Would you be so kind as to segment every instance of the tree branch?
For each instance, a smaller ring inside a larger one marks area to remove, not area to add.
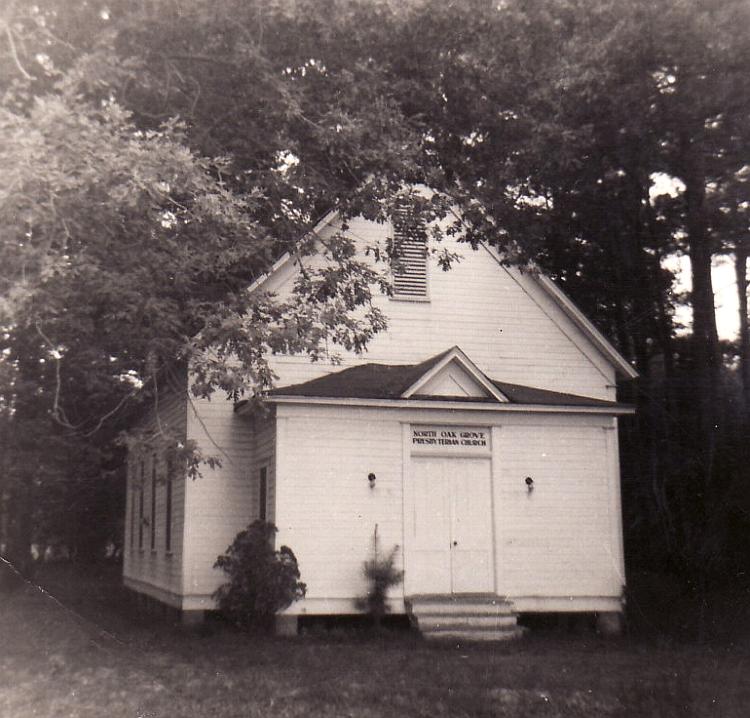
[[[70,424],[60,404],[61,380],[60,359],[57,349],[41,328],[38,322],[34,323],[37,332],[50,348],[50,353],[55,361],[55,388],[51,413],[53,419],[66,428],[77,431],[80,425],[77,426]]]
[[[17,52],[12,30],[11,30],[9,25],[6,23],[4,28],[5,34],[8,40],[10,49],[10,53],[15,65],[21,74],[28,80],[33,80],[34,78],[31,74],[27,72],[20,62]]]

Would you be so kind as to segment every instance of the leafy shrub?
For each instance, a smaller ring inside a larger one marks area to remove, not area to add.
[[[243,629],[252,626],[267,627],[275,614],[291,605],[295,601],[305,596],[307,586],[300,581],[300,573],[295,555],[289,547],[283,545],[277,552],[273,547],[273,537],[277,530],[272,523],[256,520],[236,536],[232,544],[227,548],[226,553],[217,558],[214,567],[222,569],[229,576],[229,581],[217,589],[214,595],[223,614]]]
[[[372,548],[372,558],[363,563],[363,572],[368,584],[367,593],[356,601],[356,607],[366,612],[372,619],[375,625],[379,626],[383,617],[389,611],[386,601],[388,590],[400,584],[403,578],[403,571],[396,569],[395,564],[399,548],[396,544],[387,556],[380,556],[378,535],[376,526],[373,537]]]

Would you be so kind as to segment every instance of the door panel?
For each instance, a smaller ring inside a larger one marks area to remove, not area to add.
[[[490,459],[444,458],[413,457],[411,464],[411,477],[413,501],[412,532],[407,560],[408,585],[410,593],[470,593],[491,592],[494,587],[493,568]]]
[[[457,593],[478,593],[491,592],[494,587],[492,567],[493,554],[492,545],[490,460],[457,459],[447,463],[446,469],[453,472],[450,478],[451,492],[451,509],[452,592]]]
[[[450,515],[449,488],[441,461],[434,459],[417,459],[412,462],[412,477],[414,502],[413,535],[411,545],[410,558],[408,562],[409,582],[415,593],[446,593],[450,591]]]

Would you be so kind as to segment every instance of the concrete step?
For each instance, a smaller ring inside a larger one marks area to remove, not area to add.
[[[471,641],[495,641],[515,639],[523,635],[523,629],[517,625],[517,617],[511,604],[500,597],[493,595],[424,595],[411,597],[406,601],[409,611],[416,625],[425,638],[432,640]]]
[[[451,600],[427,599],[411,598],[410,603],[413,612],[423,614],[443,614],[476,616],[485,615],[489,616],[502,615],[514,615],[513,608],[508,602],[501,599],[483,600],[476,599],[472,600]]]
[[[431,613],[427,614],[420,611],[416,614],[420,630],[424,631],[435,630],[443,630],[447,628],[460,629],[464,628],[493,630],[508,627],[515,627],[517,623],[516,616],[511,614],[491,615],[484,614],[474,615],[439,613]]]
[[[520,638],[524,635],[525,630],[521,626],[516,626],[512,628],[500,630],[487,630],[477,631],[455,630],[437,631],[422,633],[425,639],[431,641],[447,641],[463,643],[474,642],[486,642],[516,640]]]
[[[427,594],[411,594],[407,599],[414,602],[426,602],[433,601],[443,603],[459,604],[472,603],[492,603],[510,605],[510,602],[506,599],[493,593],[470,593],[438,594],[431,593]]]

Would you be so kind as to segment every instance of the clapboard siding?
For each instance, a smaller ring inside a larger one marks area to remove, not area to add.
[[[123,575],[127,579],[154,587],[171,594],[182,593],[182,563],[184,547],[184,518],[185,476],[175,471],[172,483],[172,514],[171,551],[166,551],[166,486],[167,464],[164,450],[158,450],[155,454],[151,450],[128,456],[128,468]],[[172,432],[184,441],[187,430],[187,402],[184,394],[175,389],[162,391],[158,405],[158,425],[166,432]],[[155,511],[155,548],[151,550],[151,514],[152,468],[155,462],[157,481]],[[150,431],[157,431],[157,408],[153,407],[136,427]],[[144,517],[147,523],[143,527],[143,547],[139,549],[138,538],[140,492],[143,493]],[[141,460],[144,468],[144,481],[141,482]]]
[[[267,484],[266,507],[267,511],[266,520],[275,523],[275,466],[276,432],[275,411],[270,411],[266,414],[256,416],[254,424],[254,454],[251,466],[251,490],[252,504],[251,515],[253,519],[261,518],[260,505],[260,470],[265,467]]]
[[[507,596],[619,596],[624,583],[621,549],[613,523],[619,525],[619,517],[612,516],[612,506],[619,504],[612,492],[620,492],[617,477],[613,477],[608,432],[615,431],[610,420],[602,425],[570,424],[551,419],[547,422],[529,423],[519,426],[505,424],[495,432],[494,501],[500,519],[496,527],[498,588]],[[534,487],[530,493],[524,482],[526,476],[533,477]]]
[[[337,598],[352,607],[365,588],[361,565],[369,556],[373,530],[377,523],[382,551],[400,545],[399,564],[404,552],[404,512],[411,510],[401,489],[410,479],[402,428],[406,424],[443,424],[484,426],[492,429],[492,459],[496,592],[509,598],[526,597],[554,600],[588,597],[619,601],[624,583],[622,556],[616,516],[611,511],[618,494],[616,445],[607,440],[616,425],[610,417],[507,415],[474,412],[286,406],[277,408],[285,445],[296,447],[279,458],[279,539],[295,551],[308,592],[306,600],[292,607],[289,612],[315,611],[315,603],[330,605]],[[534,477],[535,490],[529,495],[524,477]],[[366,476],[372,471],[377,477],[375,488],[370,490]],[[401,586],[392,592],[392,598],[403,597]]]
[[[624,581],[621,538],[616,420],[606,416],[470,410],[367,408],[283,404],[252,416],[236,416],[231,402],[218,395],[211,401],[190,398],[186,392],[161,400],[161,421],[176,425],[204,454],[222,462],[216,469],[203,465],[201,478],[175,481],[173,499],[173,552],[168,556],[164,550],[165,491],[161,484],[156,497],[156,551],[150,551],[150,527],[144,526],[143,551],[138,550],[137,522],[131,521],[143,495],[146,517],[151,513],[151,455],[144,456],[145,487],[140,487],[140,457],[131,457],[128,485],[124,574],[133,586],[188,609],[214,608],[213,593],[226,577],[212,566],[238,533],[260,515],[260,471],[267,467],[267,518],[278,526],[277,545],[287,544],[295,553],[308,590],[306,599],[290,608],[290,612],[350,612],[366,589],[362,564],[370,557],[375,526],[383,553],[399,546],[398,565],[408,567],[409,535],[404,529],[405,512],[414,511],[410,475],[409,424],[491,427],[494,590],[525,606],[557,611],[578,596],[596,600],[577,604],[593,610],[616,610]],[[531,276],[501,266],[489,251],[446,240],[445,246],[463,256],[448,273],[429,259],[426,296],[410,300],[377,296],[375,302],[389,318],[389,330],[375,337],[363,356],[339,352],[343,363],[311,362],[305,357],[276,356],[269,359],[281,386],[302,382],[362,362],[414,364],[457,345],[490,377],[502,381],[604,399],[614,399],[614,367]],[[361,244],[385,244],[390,227],[353,219],[349,231]],[[287,297],[297,271],[290,261],[269,278],[263,288]],[[393,610],[404,610],[403,585],[391,592]],[[534,492],[526,491],[525,476],[534,477]],[[377,476],[374,489],[367,480],[370,472]],[[157,456],[157,473],[163,472],[163,459]]]
[[[404,301],[379,295],[375,302],[389,318],[389,331],[374,337],[365,355],[359,357],[340,350],[343,366],[365,361],[388,363],[417,363],[454,345],[460,346],[485,373],[498,380],[613,400],[615,379],[613,368],[532,277],[515,269],[502,267],[485,248],[474,249],[453,239],[445,239],[444,246],[462,257],[449,272],[441,271],[434,258],[430,258],[428,272],[428,301]],[[312,364],[304,357],[280,357],[271,359],[281,386],[305,381],[341,368],[324,362]],[[350,234],[362,244],[384,244],[390,227],[355,218],[350,224]],[[290,291],[296,273],[290,263],[269,279],[264,288],[285,295]]]
[[[370,556],[373,532],[377,524],[382,552],[399,545],[399,566],[409,547],[404,545],[404,511],[408,511],[409,451],[403,429],[410,424],[454,425],[491,427],[496,592],[525,605],[541,606],[541,610],[564,610],[577,597],[586,597],[589,610],[616,610],[624,582],[619,515],[619,492],[615,419],[598,416],[511,414],[464,410],[392,409],[282,405],[273,412],[250,419],[233,415],[230,402],[193,402],[187,421],[188,433],[206,454],[219,455],[223,465],[186,484],[185,548],[179,545],[178,491],[175,495],[174,567],[184,560],[185,580],[165,580],[159,552],[150,553],[148,526],[144,531],[144,552],[135,551],[138,573],[125,573],[134,580],[182,595],[179,601],[187,608],[213,608],[212,593],[225,578],[212,565],[240,530],[258,516],[258,479],[261,466],[267,466],[269,518],[279,526],[278,545],[288,544],[297,555],[308,598],[290,608],[289,612],[349,612],[366,589],[362,563]],[[403,586],[391,591],[392,609],[403,610]],[[150,457],[146,457],[145,512],[150,509]],[[526,476],[534,477],[535,490],[529,495],[524,480]],[[129,495],[129,510],[137,509],[137,491]],[[367,477],[372,472],[377,476],[375,488],[371,490]],[[126,559],[134,560],[126,539]],[[162,513],[157,496],[157,515]]]
[[[254,516],[253,497],[251,478],[254,449],[252,420],[234,416],[232,403],[221,396],[216,396],[211,400],[191,398],[187,420],[188,436],[195,441],[203,457],[216,457],[222,464],[214,469],[204,465],[200,468],[201,476],[193,480],[188,480],[186,495],[186,542],[184,563],[185,579],[184,593],[188,596],[199,596],[206,608],[214,605],[209,596],[224,580],[223,572],[213,568],[216,558],[226,550],[238,532],[245,528]],[[191,603],[191,608],[199,607]]]
[[[372,416],[351,410],[317,412],[286,407],[279,410],[279,422],[283,424],[283,446],[294,446],[294,452],[286,451],[279,464],[277,477],[279,542],[290,546],[297,557],[303,581],[307,584],[307,601],[337,598],[352,599],[364,594],[366,586],[362,571],[364,561],[371,556],[373,534],[377,524],[381,550],[388,551],[403,544],[402,519],[402,437],[399,423],[385,413],[374,412]],[[367,477],[370,472],[376,475],[376,485],[371,490]],[[289,610],[304,610],[305,602]],[[354,612],[352,601],[347,610]]]

